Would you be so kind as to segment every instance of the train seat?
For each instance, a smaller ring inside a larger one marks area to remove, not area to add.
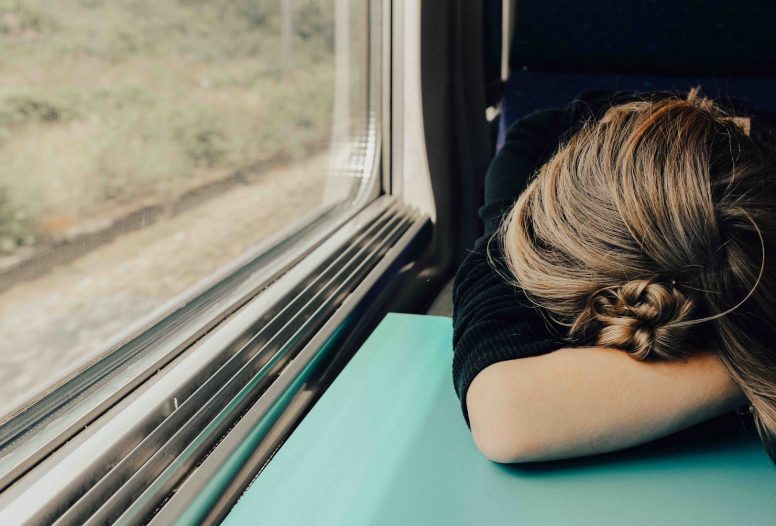
[[[580,3],[555,0],[547,2],[519,2],[509,57],[509,74],[502,102],[498,146],[502,144],[506,128],[515,120],[537,109],[563,105],[586,90],[627,91],[687,90],[698,85],[707,96],[740,100],[762,111],[776,113],[776,56],[771,52],[776,46],[776,35],[765,21],[776,17],[776,4],[761,1],[737,3],[714,0],[707,2],[624,2],[613,0]]]
[[[452,327],[450,318],[389,313],[240,499],[225,521],[225,525],[315,525],[368,524],[374,526],[404,524],[574,524],[579,526],[609,524],[682,524],[687,525],[770,524],[776,512],[772,489],[776,483],[776,471],[759,443],[725,426],[695,428],[654,443],[619,453],[569,461],[528,465],[504,465],[490,462],[477,451],[464,421],[451,383]],[[716,434],[709,429],[727,429]]]

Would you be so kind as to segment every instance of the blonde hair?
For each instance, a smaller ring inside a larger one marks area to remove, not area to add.
[[[539,305],[568,330],[568,338],[574,341],[624,349],[637,359],[677,359],[701,350],[714,350],[751,402],[756,424],[769,454],[776,461],[776,354],[771,346],[776,340],[776,270],[772,256],[776,251],[776,160],[772,148],[750,135],[747,120],[732,116],[693,90],[687,99],[640,100],[611,107],[600,120],[588,122],[543,165],[504,220],[496,240],[502,244],[511,278]]]

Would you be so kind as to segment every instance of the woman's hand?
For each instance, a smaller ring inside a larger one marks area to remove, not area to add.
[[[650,441],[746,404],[746,399],[718,358],[710,353],[695,355],[684,361],[641,362],[616,349],[597,347],[565,348],[546,355],[499,362],[488,367],[476,376],[469,387],[466,398],[473,436],[478,448],[489,460],[504,463],[551,460],[607,452]]]

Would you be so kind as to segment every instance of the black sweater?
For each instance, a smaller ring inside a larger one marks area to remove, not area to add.
[[[489,263],[487,255],[488,242],[497,229],[504,215],[511,207],[532,176],[558,147],[563,138],[577,130],[585,120],[596,117],[612,104],[623,102],[628,98],[624,95],[613,96],[600,92],[587,92],[565,107],[535,112],[517,121],[509,127],[504,145],[491,164],[486,176],[484,202],[478,213],[484,224],[484,235],[478,240],[459,268],[454,281],[453,295],[454,353],[452,370],[454,387],[459,398],[465,420],[469,424],[466,402],[466,393],[471,382],[480,371],[490,365],[501,361],[544,354],[568,345],[563,338],[565,331],[530,302],[523,291],[507,283],[500,272]],[[490,246],[491,256],[497,263],[501,261],[502,273],[506,272],[500,243],[492,242]]]

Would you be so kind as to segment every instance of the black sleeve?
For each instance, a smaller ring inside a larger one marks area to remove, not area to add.
[[[523,291],[508,284],[502,276],[489,262],[487,255],[487,243],[498,227],[505,212],[510,208],[533,174],[557,148],[562,136],[572,131],[585,115],[580,112],[579,104],[575,103],[563,108],[536,112],[516,122],[509,128],[504,145],[492,163],[486,176],[484,205],[480,209],[485,234],[478,240],[459,268],[454,281],[453,296],[454,351],[453,366],[453,382],[468,426],[469,421],[466,403],[466,393],[471,382],[480,371],[496,362],[548,353],[564,346],[561,328],[548,320],[528,299]],[[490,243],[491,256],[497,261],[503,257],[499,243]]]

